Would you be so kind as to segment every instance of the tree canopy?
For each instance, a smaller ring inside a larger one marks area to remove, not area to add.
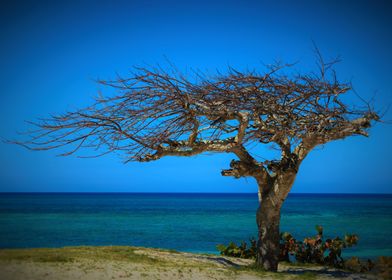
[[[353,135],[367,135],[371,120],[379,120],[378,116],[367,103],[357,108],[344,104],[340,97],[351,90],[350,83],[340,83],[329,63],[325,63],[321,60],[319,74],[288,74],[284,72],[291,66],[278,64],[269,67],[266,73],[251,71],[240,72],[230,67],[227,74],[218,74],[210,78],[196,71],[193,80],[176,71],[166,71],[159,67],[153,68],[136,68],[129,78],[121,78],[111,81],[98,81],[104,85],[114,88],[118,93],[111,97],[99,97],[92,106],[78,110],[52,116],[33,123],[39,129],[27,132],[32,136],[28,141],[16,142],[34,150],[46,150],[65,146],[69,149],[61,155],[72,155],[82,148],[92,148],[95,156],[121,151],[127,161],[147,161],[156,160],[164,156],[190,156],[205,152],[231,152],[237,155],[240,161],[232,161],[231,169],[222,171],[222,175],[231,175],[237,177],[252,175],[252,169],[256,174],[261,170],[272,172],[295,165],[315,146]],[[246,146],[254,142],[266,144],[274,143],[281,151],[281,158],[274,161],[257,162],[247,151]],[[241,168],[241,164],[247,164],[246,168]]]

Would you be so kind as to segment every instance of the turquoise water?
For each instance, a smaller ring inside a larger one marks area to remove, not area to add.
[[[257,208],[257,194],[133,194],[129,193],[79,194],[6,194],[2,193],[0,197],[0,248],[55,247],[75,245],[128,245],[167,248],[183,251],[217,253],[215,246],[220,243],[245,240],[256,235],[255,212]],[[281,230],[293,233],[295,237],[302,238],[315,235],[314,225],[323,225],[326,237],[342,236],[346,233],[357,233],[360,238],[358,246],[348,250],[346,255],[356,255],[362,257],[375,257],[381,255],[392,255],[392,195],[359,195],[291,194],[286,201],[282,211]]]

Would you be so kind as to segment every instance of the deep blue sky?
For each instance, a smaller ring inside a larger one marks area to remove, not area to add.
[[[229,65],[242,69],[247,67],[262,69],[264,63],[271,63],[277,59],[289,62],[300,61],[296,68],[304,72],[314,70],[314,54],[311,49],[313,39],[327,59],[340,54],[344,61],[337,66],[338,76],[343,80],[352,81],[358,93],[368,99],[376,92],[376,103],[381,110],[391,103],[392,27],[392,8],[386,1],[151,1],[61,1],[36,1],[20,2],[11,0],[0,7],[0,137],[15,138],[16,132],[26,128],[24,121],[87,105],[101,88],[92,80],[99,78],[113,78],[118,72],[125,77],[132,65],[164,63],[166,56],[183,71],[191,67],[213,72],[217,69],[224,70]],[[125,165],[114,155],[93,159],[80,159],[73,157],[55,157],[56,152],[31,152],[20,147],[0,143],[0,191],[112,191],[237,192],[257,192],[254,180],[237,180],[220,176],[220,170],[228,167],[233,155],[202,155],[191,158],[167,158],[151,163],[130,163]],[[302,165],[293,192],[391,192],[392,126],[379,124],[372,129],[370,138],[356,137],[328,144],[310,154]],[[392,113],[390,109],[384,119],[392,120]]]

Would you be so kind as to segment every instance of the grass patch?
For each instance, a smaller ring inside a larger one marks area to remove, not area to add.
[[[51,262],[56,263],[73,262],[75,259],[70,252],[66,252],[59,249],[43,249],[18,249],[0,250],[0,260],[7,261],[13,260],[22,261]]]
[[[93,247],[80,246],[82,247],[47,248],[27,249],[10,249],[0,250],[0,260],[7,261],[15,260],[20,261],[47,262],[58,262],[62,263],[67,262],[72,262],[78,259],[101,260],[126,261],[128,262],[149,264],[153,265],[164,264],[164,260],[153,258],[142,253],[135,253],[136,249],[132,247],[124,246]]]
[[[308,272],[310,271],[306,272],[305,272],[301,274],[295,275],[297,276],[293,279],[304,280],[312,280],[317,279],[317,274],[312,272]]]
[[[157,248],[153,248],[154,251],[163,252],[165,252],[173,254],[180,254],[180,252],[174,249],[165,249]]]

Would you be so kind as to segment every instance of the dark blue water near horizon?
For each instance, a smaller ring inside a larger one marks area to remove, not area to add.
[[[0,248],[57,247],[83,245],[123,245],[153,247],[175,249],[181,251],[216,253],[216,244],[245,240],[257,236],[255,213],[258,206],[257,194],[191,193],[0,193]],[[357,233],[360,239],[357,247],[348,249],[346,254],[372,258],[382,255],[392,256],[392,194],[290,194],[282,208],[281,231],[290,231],[298,240],[315,234],[315,225],[323,225],[326,237],[342,236],[347,233]]]

